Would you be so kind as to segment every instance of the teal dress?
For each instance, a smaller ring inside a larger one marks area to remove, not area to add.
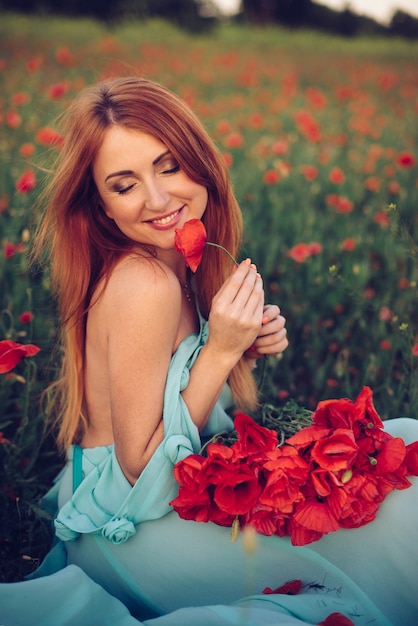
[[[330,614],[342,613],[357,626],[416,626],[418,611],[418,509],[417,484],[407,490],[392,493],[383,504],[375,521],[358,529],[337,531],[308,546],[293,547],[288,538],[257,536],[255,546],[249,549],[242,535],[232,543],[229,529],[212,524],[181,520],[169,505],[179,489],[172,472],[175,463],[201,448],[202,439],[234,426],[226,410],[232,399],[227,386],[216,404],[205,429],[200,435],[180,394],[188,383],[190,370],[207,338],[207,324],[202,318],[199,333],[185,338],[172,358],[164,398],[164,439],[134,486],[127,481],[118,463],[113,445],[86,449],[71,447],[68,462],[47,498],[58,507],[55,522],[57,542],[33,578],[25,582],[0,585],[0,624],[7,626],[106,626],[129,626],[135,624],[150,626],[251,626],[321,624]],[[418,420],[400,419],[389,422],[392,432],[409,442],[418,439]],[[276,588],[293,579],[302,580],[302,591],[296,595],[262,594],[264,587]]]

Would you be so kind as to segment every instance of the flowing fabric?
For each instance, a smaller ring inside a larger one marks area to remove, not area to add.
[[[417,482],[409,489],[391,493],[382,505],[375,521],[361,528],[331,533],[309,546],[293,547],[288,538],[257,536],[254,547],[247,545],[244,534],[232,543],[229,528],[179,519],[167,504],[176,495],[178,487],[173,477],[173,466],[179,460],[200,449],[202,442],[180,393],[188,384],[190,369],[207,337],[207,323],[201,320],[200,332],[185,339],[173,356],[168,375],[164,401],[164,439],[134,486],[130,485],[120,468],[113,446],[84,449],[71,447],[67,464],[48,496],[51,506],[56,505],[58,512],[55,522],[57,542],[33,578],[25,582],[0,585],[0,623],[4,626],[130,626],[138,623],[147,626],[252,626],[320,624],[331,614],[342,613],[357,626],[416,626],[418,613],[418,509]],[[202,438],[232,427],[232,420],[225,411],[231,399],[227,387],[211,415]],[[418,421],[407,418],[386,422],[386,429],[409,442],[418,439]],[[262,594],[264,587],[276,588],[293,579],[302,580],[302,591],[296,595]]]

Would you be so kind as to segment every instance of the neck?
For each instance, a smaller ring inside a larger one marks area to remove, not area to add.
[[[185,263],[184,257],[178,251],[173,249],[164,250],[156,248],[156,257],[163,263],[170,268],[177,277],[182,283],[188,283],[188,276],[187,267]]]

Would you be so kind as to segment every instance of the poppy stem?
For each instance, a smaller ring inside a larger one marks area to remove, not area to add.
[[[220,245],[212,242],[206,241],[206,245],[209,245],[218,248],[222,250],[229,256],[233,263],[237,266],[239,265],[235,258],[233,257],[227,249]]]

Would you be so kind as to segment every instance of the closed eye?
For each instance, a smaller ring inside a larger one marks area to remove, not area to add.
[[[134,184],[131,184],[126,187],[122,188],[115,188],[115,192],[119,195],[121,195],[125,194],[129,191],[134,187]]]
[[[177,164],[172,167],[167,169],[164,169],[162,172],[162,174],[172,174],[177,172],[180,170],[180,166]]]

